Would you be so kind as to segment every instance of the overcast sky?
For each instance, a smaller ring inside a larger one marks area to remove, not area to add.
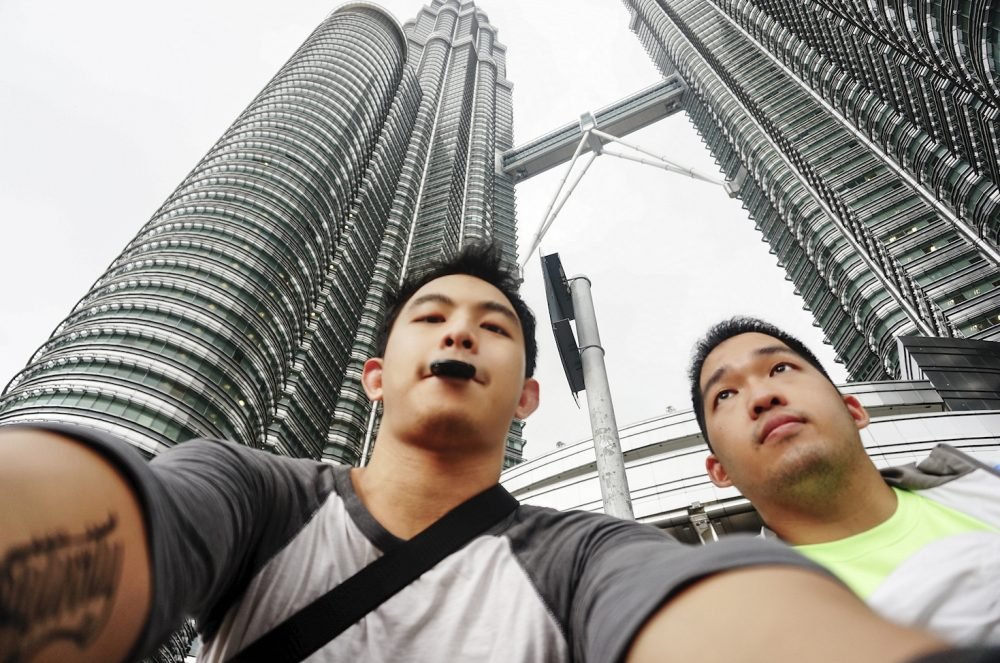
[[[301,0],[289,3],[225,0],[143,3],[108,0],[89,2],[3,0],[0,9],[0,281],[0,385],[11,378],[218,137],[336,3]],[[812,346],[840,381],[846,376],[797,296],[744,211],[718,187],[604,155],[592,166],[543,242],[543,251],[560,253],[566,273],[590,275],[619,426],[689,406],[684,373],[691,346],[710,324],[737,312],[758,315],[783,326]],[[507,73],[514,86],[515,143],[520,144],[659,80],[659,75],[628,27],[628,11],[616,0],[485,0],[479,2],[508,48]],[[542,405],[526,428],[528,458],[590,435],[584,394],[578,410],[567,388],[550,331],[537,257],[531,257],[524,286],[527,299],[538,314]],[[718,170],[683,113],[630,136],[630,140],[682,164],[716,175]],[[519,233],[524,251],[565,171],[561,167],[517,186]],[[423,5],[415,0],[380,2],[403,23]]]

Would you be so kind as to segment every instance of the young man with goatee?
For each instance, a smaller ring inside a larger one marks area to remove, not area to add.
[[[855,396],[840,393],[814,355],[801,342],[773,326],[756,319],[734,318],[712,328],[696,349],[690,377],[694,409],[711,452],[706,461],[707,474],[718,487],[736,486],[755,506],[771,534],[795,546],[798,551],[831,570],[881,614],[901,624],[926,628],[955,643],[1000,643],[1000,472],[948,446],[940,446],[921,464],[877,470],[863,446],[860,431],[869,425],[869,415]]]
[[[195,617],[204,643],[199,656],[203,661],[591,661],[843,661],[880,663],[951,655],[937,639],[881,620],[840,583],[780,543],[738,538],[703,548],[687,548],[652,528],[599,515],[520,506],[497,485],[510,421],[529,416],[538,405],[533,318],[493,251],[473,247],[409,281],[389,309],[381,353],[364,364],[363,387],[384,408],[371,461],[361,469],[275,456],[223,441],[197,440],[180,444],[146,464],[116,439],[90,429],[40,425],[6,428],[0,444],[0,661],[117,661],[141,658],[188,617]],[[426,533],[470,521],[482,527],[463,543],[424,547]],[[407,581],[407,566],[427,568]],[[435,550],[455,548],[435,562]]]

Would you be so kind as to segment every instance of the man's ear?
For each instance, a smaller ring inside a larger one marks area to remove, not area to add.
[[[376,357],[368,359],[364,364],[362,376],[361,380],[366,394],[371,401],[376,402],[382,400],[382,381],[383,359]]]
[[[714,485],[720,488],[724,488],[731,487],[733,484],[721,462],[714,453],[710,453],[705,462],[706,472]]]
[[[855,396],[851,395],[843,395],[843,400],[847,409],[859,430],[866,428],[870,422],[870,415]]]
[[[522,390],[514,416],[519,419],[525,419],[535,411],[539,404],[539,397],[540,389],[538,381],[533,378],[527,378],[524,383]]]

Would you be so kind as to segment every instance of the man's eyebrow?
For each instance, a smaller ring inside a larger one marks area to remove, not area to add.
[[[422,304],[431,302],[443,304],[449,306],[454,306],[455,304],[453,300],[445,295],[437,293],[429,293],[412,299],[411,299],[406,308],[411,308],[419,306]]]
[[[784,353],[795,355],[798,354],[786,346],[782,345],[772,345],[756,349],[754,352],[755,355],[770,355]]]
[[[510,321],[520,326],[520,320],[514,311],[508,307],[496,301],[484,301],[478,307],[484,310],[496,312],[501,314],[510,319]]]
[[[772,345],[753,350],[752,354],[756,356],[766,356],[785,353],[797,356],[795,352],[786,346],[782,345]],[[702,399],[704,400],[706,394],[709,392],[710,388],[720,381],[728,370],[728,366],[722,366],[712,373],[702,390]]]

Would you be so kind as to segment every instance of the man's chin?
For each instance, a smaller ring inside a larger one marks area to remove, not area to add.
[[[789,446],[780,460],[776,462],[770,480],[774,485],[787,487],[796,492],[803,491],[809,493],[817,491],[830,491],[839,480],[839,466],[835,459],[825,452],[822,445],[803,444]]]
[[[413,439],[422,446],[440,451],[457,448],[474,448],[482,444],[483,427],[470,420],[465,412],[434,412],[421,417],[414,431]]]

